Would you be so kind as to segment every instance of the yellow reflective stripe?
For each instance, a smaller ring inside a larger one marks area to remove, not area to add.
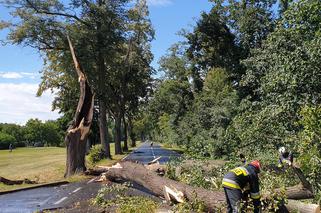
[[[235,182],[231,180],[227,179],[223,179],[222,185],[230,188],[241,189],[239,185]]]
[[[259,192],[257,193],[251,193],[251,198],[254,199],[259,199],[261,197]]]
[[[231,172],[236,173],[234,174],[238,176],[244,174],[242,175],[247,176],[249,174],[247,170],[245,169],[247,168],[242,167],[238,167],[236,168],[231,170]]]

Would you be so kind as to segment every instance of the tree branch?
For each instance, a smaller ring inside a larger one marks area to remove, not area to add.
[[[71,18],[76,20],[81,23],[86,25],[86,26],[90,27],[92,26],[88,23],[84,21],[75,15],[73,15],[65,13],[55,12],[51,12],[47,10],[42,10],[38,8],[29,0],[25,0],[29,6],[37,12],[37,13],[42,14],[57,16],[61,16]]]

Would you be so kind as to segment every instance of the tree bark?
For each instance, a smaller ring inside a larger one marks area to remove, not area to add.
[[[293,200],[288,200],[288,203],[285,205],[288,211],[291,212],[309,213],[320,213],[320,206],[315,204],[307,204],[299,201]]]
[[[105,155],[107,159],[111,159],[110,147],[108,139],[108,132],[106,115],[106,111],[105,92],[106,88],[105,84],[106,78],[105,60],[104,55],[102,50],[104,47],[104,37],[101,32],[102,26],[101,20],[97,20],[96,23],[97,29],[96,34],[97,44],[96,42],[97,56],[97,60],[98,82],[98,88],[99,110],[99,123],[100,139],[100,143],[101,143],[105,153]],[[101,0],[97,0],[98,6],[102,6],[103,5],[103,1]]]
[[[124,144],[123,151],[128,151],[128,140],[127,142],[128,138],[127,125],[127,123],[125,117],[125,115],[123,115],[123,120],[122,118],[123,122],[124,134]]]
[[[86,147],[86,143],[89,131],[91,126],[93,115],[94,95],[89,85],[86,77],[77,59],[71,42],[68,36],[68,40],[70,49],[77,73],[79,78],[80,88],[80,95],[75,115],[72,123],[69,127],[65,139],[67,149],[67,153],[66,168],[65,177],[72,175],[79,172],[83,172],[86,170],[85,161]]]
[[[115,113],[115,154],[122,154],[121,141],[121,117],[120,113]]]
[[[202,201],[210,212],[215,212],[216,208],[221,208],[224,203],[225,205],[225,196],[223,192],[219,191],[211,191],[198,187],[193,187],[186,184],[182,183],[163,177],[158,176],[152,171],[148,170],[145,166],[131,162],[127,161],[119,163],[119,166],[105,169],[105,173],[102,174],[111,180],[118,179],[123,179],[132,181],[137,183],[143,186],[153,192],[156,196],[164,197],[164,187],[166,186],[177,191],[182,192],[187,200],[198,200]],[[301,211],[305,213],[314,212],[309,210],[313,209],[318,209],[314,205],[302,203],[298,201],[291,201],[285,206],[289,209],[293,209],[297,208],[304,209],[305,206],[308,211]],[[288,191],[286,191],[288,198],[295,197],[290,193],[294,191],[291,189]],[[305,199],[310,198],[310,196],[306,197],[303,196],[307,194],[304,190],[302,193],[301,199]],[[294,193],[297,194],[298,190]]]
[[[136,147],[136,139],[135,135],[133,131],[133,125],[131,120],[129,117],[128,122],[128,132],[131,143],[131,147]]]
[[[105,156],[107,159],[111,159],[110,146],[108,138],[107,120],[106,113],[106,105],[104,101],[103,100],[99,100],[99,123],[100,141],[102,146],[105,154]]]
[[[298,200],[305,199],[309,199],[314,198],[314,196],[313,192],[306,188],[301,184],[298,184],[298,185],[286,188],[285,194],[288,199]],[[274,191],[279,192],[281,191],[281,189],[277,189]]]

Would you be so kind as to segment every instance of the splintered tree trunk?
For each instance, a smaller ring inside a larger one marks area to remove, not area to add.
[[[110,147],[108,139],[107,119],[106,114],[106,109],[104,101],[100,100],[99,103],[99,128],[101,144],[103,148],[105,153],[105,157],[108,159],[111,159]]]
[[[118,115],[118,112],[115,116],[115,154],[122,154],[121,143],[121,119],[120,112]]]
[[[67,149],[67,153],[66,168],[65,177],[72,175],[79,172],[84,172],[86,169],[85,163],[86,145],[88,134],[91,126],[93,115],[94,95],[89,85],[85,75],[77,59],[71,42],[68,36],[68,40],[70,49],[75,66],[79,78],[80,88],[80,95],[77,108],[72,124],[69,127],[65,139]]]
[[[124,134],[124,144],[123,151],[128,151],[128,144],[127,142],[128,138],[127,127],[127,123],[125,117],[126,116],[123,116],[123,120]]]

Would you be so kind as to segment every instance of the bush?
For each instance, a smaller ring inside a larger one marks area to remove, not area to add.
[[[94,164],[103,159],[104,157],[104,152],[102,148],[101,144],[97,145],[96,145],[92,147],[89,153],[88,158],[91,163]]]

